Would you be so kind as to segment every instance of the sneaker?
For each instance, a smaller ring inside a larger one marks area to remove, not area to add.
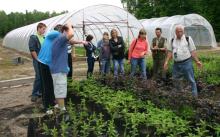
[[[56,109],[60,108],[59,107],[59,105],[57,104],[53,107]]]
[[[31,100],[32,102],[36,102],[38,97],[36,96],[31,96]]]
[[[61,111],[66,112],[66,109],[67,108],[64,107],[60,108]]]
[[[53,111],[51,110],[47,110],[46,113],[48,115],[52,115],[53,113]]]
[[[66,108],[64,107],[60,108],[58,104],[57,104],[53,107],[56,109],[58,109],[62,111],[66,111]]]

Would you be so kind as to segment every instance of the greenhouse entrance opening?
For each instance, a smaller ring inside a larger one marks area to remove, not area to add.
[[[198,49],[211,48],[212,46],[212,42],[211,35],[208,29],[205,27],[201,25],[191,25],[193,26],[189,26],[185,27],[185,31],[186,35],[191,36],[195,44]]]

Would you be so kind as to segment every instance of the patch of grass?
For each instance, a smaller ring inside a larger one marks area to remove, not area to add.
[[[75,47],[75,54],[78,56],[85,56],[86,51],[85,51],[84,47]]]

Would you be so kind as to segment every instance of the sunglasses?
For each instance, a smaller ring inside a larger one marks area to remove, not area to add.
[[[140,35],[146,35],[146,33],[142,32],[140,32]]]

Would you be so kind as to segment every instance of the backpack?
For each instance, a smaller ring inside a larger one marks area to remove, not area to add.
[[[185,37],[189,47],[189,36],[187,36]],[[173,44],[174,38],[171,39],[171,45],[173,50]]]

